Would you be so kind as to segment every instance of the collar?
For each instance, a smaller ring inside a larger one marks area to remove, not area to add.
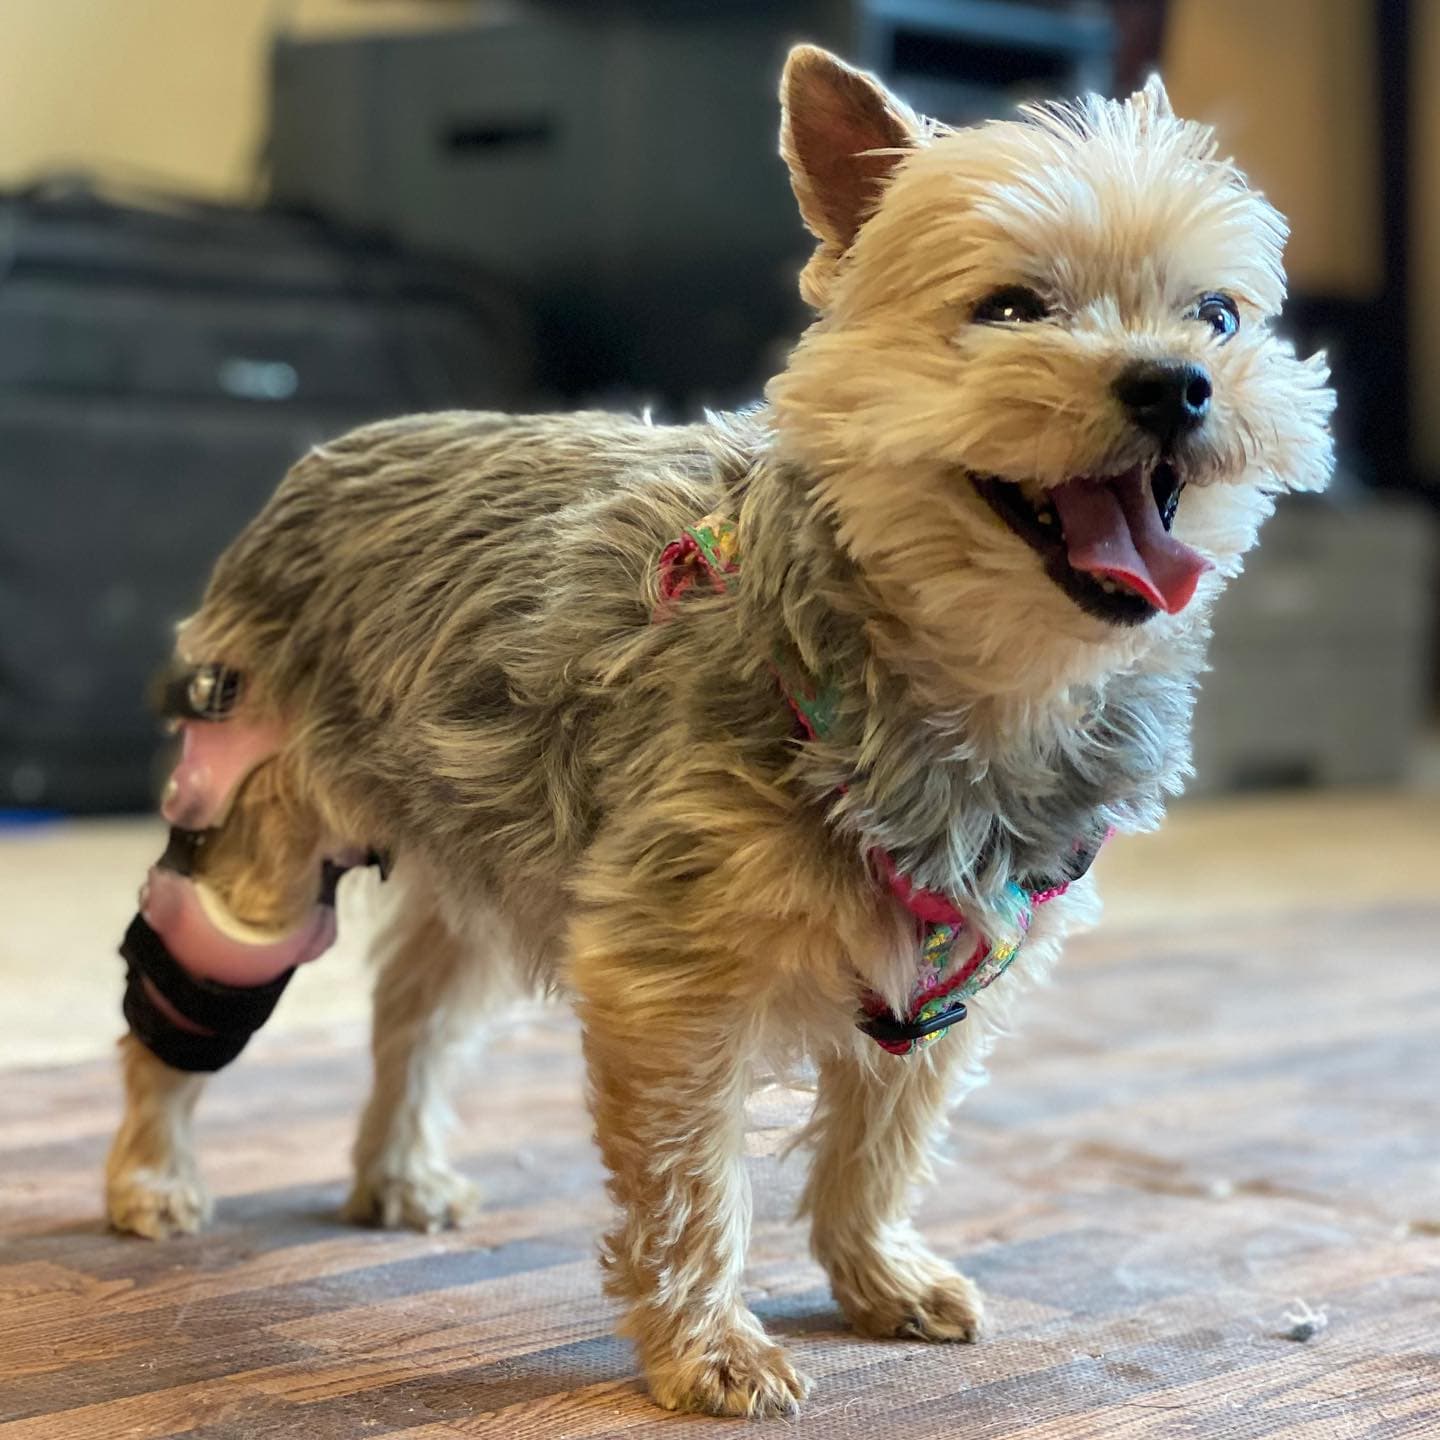
[[[886,1050],[900,1056],[932,1044],[967,1015],[966,1001],[998,979],[1017,957],[1038,907],[1064,894],[1071,883],[1087,871],[1104,840],[1093,842],[1076,841],[1066,875],[1030,890],[1011,881],[1000,899],[1007,916],[1007,940],[994,942],[969,921],[952,896],[915,885],[884,848],[874,847],[868,854],[877,878],[914,921],[918,955],[917,973],[903,1015],[897,1015],[876,992],[863,991],[858,1027]],[[714,513],[688,527],[662,551],[659,564],[660,619],[687,592],[701,583],[722,594],[740,570],[739,533],[734,521]],[[825,740],[833,730],[838,702],[836,686],[823,684],[775,658],[771,661],[779,690],[795,716],[798,735],[807,741]]]

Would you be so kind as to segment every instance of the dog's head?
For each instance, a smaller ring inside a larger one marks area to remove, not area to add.
[[[1253,543],[1278,491],[1323,487],[1332,466],[1328,424],[1334,401],[1322,356],[1303,362],[1271,330],[1284,296],[1284,220],[1215,149],[1211,130],[1175,118],[1158,78],[1127,100],[1026,108],[1018,119],[955,132],[919,118],[875,81],[811,46],[791,53],[782,84],[782,148],[804,220],[820,243],[801,280],[804,296],[820,313],[769,390],[781,451],[809,473],[848,550],[914,646],[973,685],[1028,693],[1100,674],[1191,626]]]

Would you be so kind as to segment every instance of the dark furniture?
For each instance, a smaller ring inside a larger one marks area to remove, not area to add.
[[[157,730],[146,703],[146,680],[168,660],[174,625],[198,603],[207,572],[221,548],[257,510],[293,461],[316,442],[370,418],[448,405],[513,406],[530,393],[525,333],[508,301],[468,273],[418,263],[355,234],[262,213],[167,203],[117,204],[67,184],[0,199],[0,807],[92,811],[149,808]]]
[[[556,398],[658,399],[676,409],[751,399],[803,322],[794,279],[808,247],[777,152],[776,78],[789,43],[812,39],[880,73],[919,108],[953,122],[1001,112],[1018,96],[1109,89],[1115,36],[1108,11],[1098,6],[1044,6],[995,0],[574,0],[506,8],[504,20],[414,34],[281,40],[274,53],[270,157],[276,202],[387,230],[405,240],[475,258],[512,282],[538,315],[542,381]]]

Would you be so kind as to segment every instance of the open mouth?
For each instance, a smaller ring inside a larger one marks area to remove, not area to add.
[[[1138,625],[1162,610],[1173,615],[1186,608],[1210,562],[1170,533],[1184,482],[1171,462],[1163,459],[1152,466],[1137,466],[1117,476],[1077,476],[1045,491],[1038,503],[1029,500],[1019,484],[993,476],[971,476],[977,490],[999,517],[1042,558],[1046,573],[1082,610],[1117,625]]]

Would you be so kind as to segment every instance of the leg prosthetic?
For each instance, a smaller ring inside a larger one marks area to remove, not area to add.
[[[321,862],[315,905],[298,925],[279,937],[260,932],[237,919],[197,873],[204,847],[223,825],[236,792],[248,775],[280,749],[284,734],[277,725],[245,716],[242,675],[218,665],[205,665],[174,683],[166,693],[166,711],[182,733],[181,757],[162,801],[162,813],[172,826],[166,851],[151,869],[140,897],[140,908],[120,947],[129,972],[123,1012],[134,1036],[164,1064],[185,1072],[211,1072],[230,1064],[269,1017],[296,968],[322,954],[336,939],[335,890],[341,874],[370,859],[361,852],[340,853]]]

